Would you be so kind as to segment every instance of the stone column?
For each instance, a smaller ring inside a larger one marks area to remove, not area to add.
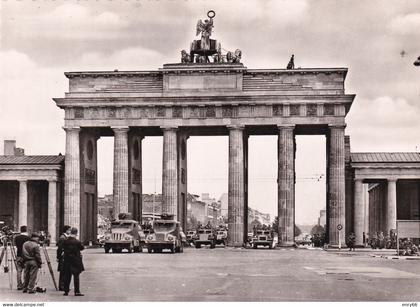
[[[114,217],[117,218],[119,213],[128,213],[128,192],[129,188],[128,171],[128,135],[129,127],[111,127],[114,132],[114,160],[113,183],[114,211]]]
[[[387,215],[386,213],[387,218],[386,229],[387,233],[383,235],[389,235],[391,229],[396,229],[397,211],[397,198],[396,179],[388,179],[387,206]]]
[[[80,229],[80,158],[79,135],[80,129],[78,126],[73,128],[63,128],[66,132],[66,145],[65,164],[64,199],[64,224]]]
[[[364,194],[363,183],[363,179],[355,179],[354,186],[354,233],[356,237],[356,245],[359,246],[363,245],[363,237],[365,218]]]
[[[178,202],[178,163],[177,159],[178,155],[177,140],[177,127],[162,127],[163,131],[163,159],[162,182],[162,195],[163,199],[162,206],[162,213],[173,214],[177,220]]]
[[[279,227],[278,231],[279,235],[279,246],[292,246],[294,242],[295,206],[295,159],[294,154],[295,150],[294,133],[294,126],[279,126],[278,129],[278,215]]]
[[[345,175],[345,150],[344,141],[345,125],[340,126],[330,126],[329,153],[328,174],[329,172],[328,180],[328,205],[329,227],[329,244],[333,246],[338,246],[339,240],[339,235],[341,232],[341,242],[342,246],[345,245]],[[337,229],[338,224],[342,226],[340,233]]]
[[[19,180],[19,227],[22,226],[27,226],[28,224],[28,213],[27,215],[28,207],[28,198],[27,185],[27,181],[25,180]]]
[[[228,245],[238,247],[243,246],[244,240],[244,206],[245,202],[244,197],[245,188],[244,183],[244,153],[243,134],[244,126],[229,126],[229,162],[228,185]]]
[[[51,244],[55,244],[56,243],[57,235],[57,181],[55,180],[49,180],[48,183],[49,183],[48,188],[48,232],[50,235]]]

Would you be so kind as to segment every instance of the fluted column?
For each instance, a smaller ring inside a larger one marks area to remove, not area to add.
[[[53,180],[49,180],[48,191],[48,232],[50,235],[51,244],[55,244],[56,243],[57,235],[57,181]]]
[[[20,180],[19,183],[19,227],[22,226],[27,226],[28,221],[27,216],[28,216],[27,212],[28,208],[27,203],[28,205],[27,183],[27,180]]]
[[[356,241],[355,244],[359,246],[363,245],[363,237],[365,217],[364,195],[363,184],[363,179],[356,179],[354,183],[354,233],[356,237]]]
[[[228,185],[228,246],[243,246],[244,240],[244,206],[245,202],[244,198],[245,190],[244,179],[245,181],[244,172],[244,153],[243,134],[244,126],[229,126],[229,162]]]
[[[128,193],[129,189],[128,166],[128,135],[129,127],[111,127],[114,132],[114,160],[113,183],[114,211],[114,215],[116,219],[119,213],[128,213]]]
[[[80,229],[80,161],[79,134],[80,130],[79,126],[74,128],[63,128],[66,132],[66,143],[65,166],[64,196],[64,224]]]
[[[386,230],[388,235],[389,235],[391,229],[396,229],[397,211],[397,198],[396,179],[388,179],[387,200],[387,212],[386,216],[387,216]]]
[[[292,246],[294,242],[295,206],[295,163],[294,154],[295,150],[294,133],[294,126],[279,126],[278,129],[278,215],[279,227],[278,231],[279,235],[279,246]]]
[[[341,126],[330,126],[329,150],[328,189],[329,193],[328,198],[329,231],[329,243],[333,246],[338,246],[339,240],[339,235],[341,232],[341,244],[345,244],[345,165],[345,147],[344,143],[345,125]],[[342,226],[342,230],[339,232],[337,228],[338,224]]]
[[[162,194],[163,198],[162,209],[162,213],[173,214],[177,220],[178,202],[178,166],[177,159],[178,155],[177,140],[177,127],[162,127],[163,131],[163,159],[162,182]]]

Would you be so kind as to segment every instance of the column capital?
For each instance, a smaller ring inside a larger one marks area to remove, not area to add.
[[[18,179],[18,182],[21,183],[26,183],[29,181],[26,179]]]
[[[244,130],[245,128],[245,126],[243,125],[228,125],[226,126],[228,130]]]
[[[297,125],[289,124],[285,124],[283,125],[277,125],[277,129],[279,130],[283,129],[294,130],[296,126]]]
[[[128,132],[130,128],[127,126],[111,126],[110,128],[115,132],[113,133],[124,132]]]
[[[73,127],[68,127],[64,126],[63,128],[62,126],[63,130],[65,130],[67,132],[72,132],[72,131],[76,132],[80,132],[81,128],[79,126]]]
[[[347,125],[345,123],[343,124],[329,124],[328,127],[330,129],[345,129]]]
[[[58,181],[58,179],[56,178],[52,178],[54,179],[48,179],[48,182],[51,183],[57,183]]]
[[[160,127],[163,131],[167,131],[178,130],[178,126],[160,126]]]
[[[390,182],[394,183],[399,179],[397,178],[390,177],[388,178],[387,179],[388,184]]]
[[[354,182],[362,182],[363,183],[364,178],[354,178]]]

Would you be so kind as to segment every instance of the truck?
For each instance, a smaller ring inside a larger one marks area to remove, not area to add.
[[[153,222],[153,226],[152,230],[148,235],[145,240],[148,253],[156,253],[161,252],[165,249],[167,249],[172,253],[183,253],[183,246],[186,241],[186,237],[182,230],[180,222],[174,220],[172,215],[162,215],[161,219],[156,220]]]
[[[137,252],[142,252],[142,246],[141,241],[144,241],[144,236],[138,222],[134,220],[130,219],[126,219],[122,216],[119,216],[119,219],[112,221],[109,230],[105,233],[104,240],[104,247],[105,253],[109,253],[112,250],[113,253],[121,253],[124,249],[128,251],[128,253]]]
[[[226,228],[224,227],[219,227],[216,231],[216,244],[223,244],[225,247],[227,244],[227,235],[228,233]]]
[[[271,250],[273,246],[273,240],[272,231],[268,230],[256,230],[256,232],[253,237],[252,240],[252,247],[255,249],[259,248],[257,247],[260,246],[268,246]]]
[[[216,236],[215,231],[211,228],[199,228],[196,234],[194,242],[196,248],[201,248],[202,245],[210,245],[210,248],[215,248],[216,242]]]

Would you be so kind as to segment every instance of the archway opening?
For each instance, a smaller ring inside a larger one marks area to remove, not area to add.
[[[187,176],[188,185],[187,212],[187,230],[196,228],[200,224],[205,225],[209,223],[214,227],[221,225],[227,226],[228,208],[228,136],[192,136],[188,138],[187,147],[187,155],[188,159]]]
[[[296,176],[295,195],[295,240],[298,241],[302,240],[309,241],[309,235],[319,234],[322,239],[322,234],[325,233],[327,224],[326,199],[326,138],[322,135],[296,135],[296,148],[295,171]]]
[[[257,228],[271,228],[277,216],[278,191],[277,178],[278,167],[277,160],[277,136],[273,135],[262,135],[257,136],[250,136],[248,140],[248,201],[247,226],[248,238],[250,239]]]

